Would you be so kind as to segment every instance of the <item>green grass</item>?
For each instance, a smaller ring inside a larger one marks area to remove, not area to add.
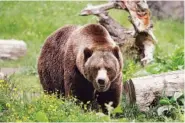
[[[37,59],[40,53],[40,49],[48,35],[57,29],[67,24],[72,24],[81,25],[89,23],[96,23],[98,19],[94,16],[83,17],[78,15],[83,8],[89,3],[96,4],[101,3],[99,2],[52,2],[20,2],[16,1],[14,2],[0,2],[0,39],[14,39],[23,40],[26,42],[28,49],[26,56],[16,61],[0,61],[0,68],[5,67],[15,67],[22,68],[21,72],[14,75],[9,78],[10,84],[4,90],[0,88],[0,111],[7,111],[2,117],[0,116],[0,121],[121,121],[131,121],[135,119],[138,121],[183,121],[181,116],[175,119],[171,119],[171,117],[163,117],[155,115],[154,111],[149,113],[150,115],[144,114],[136,110],[138,108],[133,108],[129,109],[127,105],[123,106],[125,100],[123,100],[120,106],[116,110],[120,112],[124,116],[120,118],[111,118],[106,116],[100,117],[95,114],[95,112],[85,112],[71,100],[62,101],[52,96],[47,96],[43,94],[35,99],[31,100],[31,101],[11,99],[17,97],[14,95],[10,95],[24,92],[33,93],[38,93],[43,92],[39,82],[36,65],[37,63]],[[125,62],[125,66],[123,70],[124,76],[124,80],[134,77],[160,73],[180,69],[184,69],[184,24],[177,21],[169,20],[158,20],[154,19],[154,33],[158,40],[158,44],[157,44],[154,57],[156,62],[144,68],[141,67],[140,64],[128,59]],[[128,13],[119,10],[111,10],[110,15],[123,25],[127,27],[131,27],[131,24],[127,20]],[[9,91],[16,88],[17,92]],[[69,113],[69,116],[64,113]],[[11,92],[9,94],[4,92]]]

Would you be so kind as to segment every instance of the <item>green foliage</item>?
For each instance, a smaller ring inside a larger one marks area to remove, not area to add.
[[[94,111],[88,112],[84,112],[86,111],[82,110],[82,105],[77,105],[75,99],[71,98],[72,99],[62,99],[64,98],[59,99],[54,95],[46,95],[42,93],[27,92],[21,93],[21,91],[16,88],[10,81],[2,81],[0,84],[0,89],[1,93],[0,98],[1,99],[0,104],[2,116],[0,117],[0,121],[12,122],[14,121],[35,122],[39,122],[37,121],[44,122],[49,122],[60,121],[58,122],[67,121],[80,121],[78,122],[87,121],[108,121],[111,119],[107,116],[101,114],[97,115]]]
[[[141,65],[132,60],[126,60],[124,64],[123,74],[123,78],[125,81],[133,77],[134,76],[134,72],[135,74],[140,68],[141,70]]]
[[[125,95],[123,95],[122,103],[121,104],[122,110],[123,112],[119,114],[119,118],[126,117],[128,121],[132,121],[134,120],[138,122],[150,121],[153,122],[159,122],[178,121],[183,122],[184,120],[184,94],[179,92],[177,93],[176,93],[171,97],[166,97],[164,96],[159,99],[153,107],[149,107],[149,110],[145,112],[140,112],[136,104],[130,105],[126,100]]]
[[[157,111],[158,115],[161,116],[170,118],[174,120],[179,119],[183,121],[182,119],[184,111],[184,94],[179,92],[176,92],[173,96],[168,98],[169,97],[163,97],[160,99]]]
[[[48,122],[48,119],[45,113],[41,111],[38,112],[34,115],[36,116],[34,116],[36,121],[39,122]]]
[[[156,62],[151,65],[147,66],[146,70],[149,72],[154,73],[152,74],[156,74],[158,73],[172,71],[176,70],[180,70],[184,69],[184,48],[182,47],[175,47],[173,52],[170,54],[163,56],[159,53],[156,53],[155,56]]]
[[[158,47],[157,47],[155,55],[155,60],[152,64],[148,65],[144,68],[139,64],[141,63],[137,63],[132,60],[126,60],[125,62],[125,66],[123,70],[124,76],[124,80],[127,80],[133,77],[148,75],[153,74],[158,74],[164,72],[179,70],[183,70],[184,68],[184,48],[182,47],[175,47],[173,52],[169,53],[171,54],[165,55],[165,56],[161,54],[162,53],[158,51]]]

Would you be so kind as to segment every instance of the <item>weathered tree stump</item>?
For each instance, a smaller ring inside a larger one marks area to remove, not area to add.
[[[175,92],[184,92],[184,70],[178,70],[180,71],[175,71],[156,75],[152,75],[144,77],[134,78],[127,81],[126,82],[124,85],[124,91],[126,95],[127,101],[131,104],[137,104],[140,110],[142,111],[146,111],[148,110],[150,105],[158,98],[164,96],[170,97],[174,95]]]
[[[0,40],[0,60],[15,60],[25,55],[27,50],[27,48],[26,43],[22,41],[15,40],[11,39],[13,40]]]

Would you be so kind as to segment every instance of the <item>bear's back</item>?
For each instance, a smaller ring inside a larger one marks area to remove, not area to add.
[[[54,92],[57,90],[63,90],[63,85],[59,85],[58,81],[59,82],[62,82],[59,84],[63,84],[63,67],[61,66],[63,63],[63,58],[65,49],[65,45],[73,31],[77,29],[79,27],[75,26],[66,26],[64,27],[59,29],[49,36],[46,40],[42,48],[40,56],[38,60],[38,71],[40,79],[42,85],[44,90],[52,92]]]
[[[79,29],[79,33],[82,35],[84,35],[82,36],[90,39],[88,40],[96,45],[107,44],[109,44],[114,45],[115,43],[110,36],[107,30],[102,25],[98,24],[88,24],[84,26]]]

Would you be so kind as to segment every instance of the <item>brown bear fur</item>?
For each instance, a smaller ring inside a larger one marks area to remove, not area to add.
[[[42,46],[41,54],[38,60],[38,72],[43,89],[49,93],[53,93],[58,92],[58,94],[68,97],[71,93],[79,99],[85,103],[88,101],[92,101],[96,98],[97,102],[102,106],[103,111],[106,111],[104,104],[112,101],[113,103],[112,107],[116,107],[119,103],[122,91],[122,70],[123,64],[122,56],[120,50],[112,39],[108,33],[105,28],[100,25],[96,24],[90,24],[83,26],[66,26],[58,30],[48,37],[43,47]],[[96,85],[94,80],[97,74],[97,69],[103,67],[107,72],[108,79],[107,83],[105,87],[107,91],[96,91]]]

